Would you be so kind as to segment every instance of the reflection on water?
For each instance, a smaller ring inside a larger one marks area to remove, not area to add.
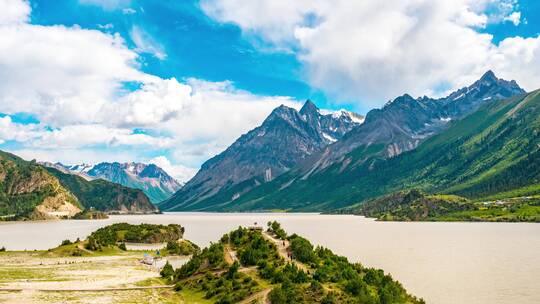
[[[57,245],[65,238],[75,240],[78,236],[82,239],[97,228],[116,222],[143,223],[177,223],[186,227],[185,238],[193,241],[200,246],[205,246],[216,240],[228,231],[240,225],[250,225],[256,222],[263,224],[270,220],[279,220],[288,232],[301,234],[316,244],[324,245],[339,254],[347,256],[351,261],[360,262],[366,266],[382,268],[401,282],[412,293],[425,299],[429,303],[540,303],[540,224],[516,223],[418,223],[378,222],[360,217],[336,215],[298,214],[259,214],[168,213],[161,215],[113,216],[108,220],[0,223],[0,245],[12,250],[46,249]]]

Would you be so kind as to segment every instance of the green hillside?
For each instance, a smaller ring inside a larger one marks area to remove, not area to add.
[[[351,263],[344,257],[334,254],[331,250],[319,246],[315,247],[306,239],[295,234],[288,237],[284,231],[281,237],[270,231],[262,231],[240,227],[226,234],[217,242],[204,249],[179,268],[173,269],[168,263],[160,274],[171,283],[175,283],[175,290],[184,295],[189,294],[201,302],[214,303],[262,303],[267,302],[280,304],[313,303],[425,303],[423,300],[409,294],[400,283],[380,269],[368,268],[358,263]],[[272,226],[280,226],[277,222]]]
[[[382,221],[493,221],[516,222],[540,222],[540,197],[521,197],[496,201],[476,202],[454,195],[430,195],[415,189],[404,191],[400,191],[339,210],[340,213],[352,213],[375,218]]]
[[[93,208],[100,211],[122,211],[134,213],[145,213],[157,211],[156,207],[152,205],[147,196],[141,190],[133,189],[101,179],[88,181],[77,175],[64,173],[54,168],[47,168],[46,170],[59,179],[62,185],[75,195],[85,208]]]
[[[532,185],[539,184],[540,172],[540,151],[539,147],[540,117],[540,90],[526,95],[489,103],[465,118],[455,122],[445,131],[427,140],[414,150],[389,159],[370,157],[368,151],[371,147],[360,147],[347,155],[343,161],[336,163],[323,171],[315,173],[308,177],[301,176],[294,170],[279,177],[271,183],[264,184],[227,205],[216,208],[221,210],[285,209],[299,211],[304,210],[319,211],[339,208],[403,189],[417,188],[433,193],[457,194],[472,199],[478,199],[503,193],[510,197],[516,189],[535,189],[526,193],[530,195],[540,193]]]
[[[64,207],[71,213],[78,212],[83,208],[75,197],[64,188],[60,184],[58,180],[47,172],[44,168],[34,162],[28,162],[12,154],[0,151],[0,219],[21,219],[30,218],[35,219],[48,218],[47,212],[58,210]],[[36,209],[40,206],[39,210]]]

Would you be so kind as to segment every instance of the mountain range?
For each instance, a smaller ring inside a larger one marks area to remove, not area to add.
[[[64,173],[70,173],[78,175],[88,180],[102,179],[128,187],[142,190],[151,200],[155,204],[168,198],[181,188],[181,184],[169,175],[161,168],[154,164],[148,164],[132,162],[128,163],[108,162],[104,162],[93,165],[86,164],[68,165],[58,163],[42,162],[43,165],[54,168]]]
[[[204,163],[198,173],[170,198],[158,205],[162,208],[169,210],[202,210],[214,202],[222,202],[215,199],[223,192],[231,193],[227,200],[234,200],[259,185],[269,182],[294,167],[300,162],[319,151],[323,148],[339,140],[352,129],[363,122],[363,117],[356,114],[345,111],[327,114],[323,113],[308,99],[299,111],[283,105],[273,110],[260,126],[243,135],[223,152]]]
[[[334,142],[326,141],[308,150],[303,142],[283,136],[269,136],[263,131],[278,113],[283,113],[284,107],[277,108],[261,126],[248,133],[250,139],[259,134],[258,142],[272,142],[268,147],[288,146],[287,149],[271,149],[262,157],[257,150],[249,149],[251,140],[242,140],[246,134],[224,152],[206,163],[196,177],[170,199],[159,205],[163,210],[292,210],[325,211],[358,203],[368,199],[413,186],[429,191],[439,191],[476,197],[533,184],[535,180],[506,177],[520,182],[508,182],[506,187],[493,186],[503,182],[500,177],[525,164],[519,161],[535,164],[533,160],[524,161],[535,153],[535,119],[529,112],[535,111],[539,101],[535,92],[528,94],[515,82],[497,78],[492,71],[488,71],[478,81],[443,98],[414,98],[406,94],[367,114],[364,122],[344,131]],[[252,173],[264,171],[265,165],[245,175],[233,165],[241,164],[243,168],[252,168],[254,163],[269,159],[270,154],[276,159],[294,159],[285,169],[275,175],[263,175],[264,179]],[[318,120],[308,119],[306,113],[313,113],[311,104],[307,103],[297,116],[285,116],[304,122],[310,130],[319,125]],[[225,182],[218,187],[206,188],[207,184],[216,184],[216,175],[208,174],[215,165],[224,163],[232,165],[217,167],[221,177],[233,177],[237,182]],[[297,159],[288,149],[299,150],[306,151]],[[235,151],[250,151],[246,155]],[[520,130],[521,134],[509,130]],[[487,182],[488,177],[493,178],[491,182]]]

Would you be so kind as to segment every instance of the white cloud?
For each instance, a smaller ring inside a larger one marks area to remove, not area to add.
[[[22,142],[30,140],[38,137],[40,133],[40,127],[35,124],[25,124],[14,123],[10,116],[0,117],[0,144],[9,141],[17,141]]]
[[[81,147],[102,145],[115,146],[150,146],[157,149],[169,147],[172,143],[172,139],[164,137],[154,137],[147,135],[134,133],[128,129],[111,128],[98,124],[89,124],[87,125],[72,125],[63,127],[59,129],[42,132],[39,137],[32,141],[31,145],[35,147],[52,148],[66,148],[71,149]]]
[[[505,22],[506,21],[512,22],[515,26],[518,26],[521,22],[521,12],[514,12],[504,18]]]
[[[113,128],[98,124],[91,124],[71,125],[56,129],[51,129],[41,124],[25,124],[13,122],[10,116],[0,117],[0,142],[10,141],[14,141],[27,144],[27,146],[36,147],[47,149],[70,149],[105,145],[110,147],[125,146],[150,146],[157,149],[170,147],[173,141],[172,138],[167,137],[151,136],[145,134],[135,133],[131,129]]]
[[[492,42],[492,36],[478,31],[489,23],[503,22],[506,17],[517,21],[516,0],[453,0],[394,0],[390,1],[368,0],[360,1],[338,0],[301,0],[297,1],[277,0],[263,0],[246,2],[233,0],[203,0],[202,7],[209,16],[223,22],[232,22],[240,26],[247,35],[255,35],[274,45],[298,49],[298,58],[304,63],[306,79],[314,86],[341,100],[360,100],[363,109],[381,105],[387,100],[407,92],[418,95],[441,93],[441,88],[456,88],[469,84],[490,68],[497,73],[511,79],[515,79],[527,89],[535,89],[540,81],[540,66],[528,66],[523,72],[511,66],[525,66],[530,60],[507,53],[515,48],[526,49],[535,56],[539,38],[531,38],[522,42],[508,39],[499,46]]]
[[[165,60],[166,56],[162,46],[154,40],[152,36],[151,36],[145,31],[141,28],[137,26],[133,26],[130,32],[130,37],[136,46],[136,51],[142,53],[146,53],[151,54],[161,60]]]
[[[120,92],[123,81],[149,81],[158,77],[142,73],[137,68],[137,54],[127,48],[119,35],[110,35],[94,30],[87,30],[76,27],[52,26],[43,26],[26,24],[0,26],[0,83],[0,113],[30,112],[38,116],[42,122],[56,126],[94,120],[93,116],[105,104]]]
[[[98,28],[106,30],[110,30],[114,28],[114,25],[112,23],[109,23],[105,24],[97,24]]]
[[[28,2],[19,0],[0,0],[0,25],[22,23],[28,21],[30,13],[30,7]]]
[[[166,171],[170,175],[174,178],[181,183],[185,183],[195,175],[198,169],[193,168],[189,168],[184,166],[172,164],[167,157],[163,156],[158,156],[151,159],[146,162],[147,163],[154,164],[160,167]]]
[[[184,106],[190,102],[192,90],[190,86],[179,83],[175,78],[165,80],[158,80],[151,82],[145,83],[140,89],[130,93],[113,103],[109,103],[103,107],[101,115],[103,120],[121,126],[143,127],[154,126],[158,124],[177,117]]]
[[[122,13],[125,15],[135,14],[136,12],[137,11],[132,8],[124,8],[123,10],[122,8]]]

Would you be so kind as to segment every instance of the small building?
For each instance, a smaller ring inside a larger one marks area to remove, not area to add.
[[[262,227],[259,225],[258,224],[256,221],[253,225],[248,227],[249,230],[254,231],[263,231],[263,227]]]
[[[151,255],[147,254],[144,254],[144,256],[142,260],[141,259],[141,263],[148,265],[153,265],[154,263],[154,259]]]

